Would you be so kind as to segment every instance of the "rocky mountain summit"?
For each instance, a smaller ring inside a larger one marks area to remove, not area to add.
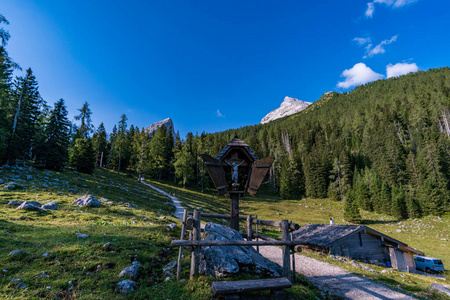
[[[166,118],[166,119],[156,122],[145,128],[145,131],[149,133],[150,135],[154,132],[159,128],[164,125],[168,131],[171,130],[173,135],[175,135],[174,127],[173,122],[171,118]]]
[[[274,120],[280,118],[294,114],[299,112],[303,110],[311,104],[313,103],[309,102],[305,102],[298,99],[286,96],[281,104],[281,106],[275,110],[274,110],[269,113],[261,120],[260,124],[264,124]]]

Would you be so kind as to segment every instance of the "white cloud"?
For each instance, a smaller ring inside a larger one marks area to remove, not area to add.
[[[219,117],[225,117],[224,114],[223,116],[219,109],[217,109],[216,116]]]
[[[365,15],[367,18],[371,18],[373,16],[374,10],[374,3],[370,2],[368,3],[367,4],[367,8],[365,14]]]
[[[341,76],[346,78],[345,80],[337,84],[338,87],[346,89],[347,88],[363,84],[383,78],[384,76],[375,72],[363,63],[356,63],[351,69],[347,69],[342,72]]]
[[[375,7],[375,3],[380,4],[384,4],[389,7],[389,6],[397,8],[419,1],[417,0],[375,0],[372,2],[367,3],[367,8],[365,14],[366,18],[372,18],[374,13]]]
[[[418,0],[396,0],[394,6],[395,7],[402,7],[402,6],[416,2]]]
[[[371,39],[369,38],[354,38],[353,41],[357,42],[359,46],[361,46],[367,43],[370,43],[371,41]]]
[[[386,66],[386,68],[387,78],[396,77],[407,74],[413,72],[417,72],[419,69],[416,63],[398,63],[394,65],[390,64]]]
[[[396,35],[391,38],[392,39],[382,41],[381,43],[372,48],[372,44],[370,44],[366,47],[366,51],[367,55],[363,58],[371,57],[377,54],[385,53],[384,45],[388,45],[396,41],[398,36]]]

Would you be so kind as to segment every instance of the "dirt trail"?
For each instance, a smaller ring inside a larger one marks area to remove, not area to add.
[[[296,272],[303,275],[320,289],[329,292],[330,294],[349,299],[387,299],[395,299],[399,300],[416,299],[412,296],[401,292],[395,291],[384,285],[372,281],[366,278],[347,272],[341,268],[328,263],[319,261],[315,259],[296,253],[295,258]],[[269,259],[281,265],[282,263],[281,249],[273,246],[260,247],[260,253]]]
[[[170,198],[172,202],[174,207],[176,208],[176,213],[175,211],[174,216],[178,219],[182,221],[183,217],[184,209],[181,204],[178,198],[175,197],[156,187],[144,182],[145,181],[141,181],[141,183]]]

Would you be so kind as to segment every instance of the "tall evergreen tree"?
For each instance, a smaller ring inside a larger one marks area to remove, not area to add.
[[[108,141],[107,140],[107,135],[103,122],[99,125],[99,126],[94,134],[92,139],[94,150],[96,154],[96,165],[101,166],[103,165],[106,159],[108,153],[107,152]]]
[[[358,204],[357,206],[355,195],[353,190],[350,190],[347,195],[344,205],[344,217],[345,221],[353,223],[361,223],[361,216],[360,214]]]
[[[95,168],[95,153],[93,148],[92,143],[89,139],[83,138],[77,138],[73,146],[69,150],[69,161],[70,165],[76,168],[76,170],[83,173],[92,174]]]
[[[48,122],[46,125],[44,132],[45,140],[41,145],[38,157],[38,161],[43,163],[45,168],[60,171],[62,170],[67,159],[69,140],[69,130],[70,122],[67,117],[68,113],[65,106],[63,98],[55,103],[54,109],[51,110]]]
[[[86,139],[90,137],[90,133],[92,132],[93,128],[92,122],[91,118],[92,112],[87,101],[82,105],[81,109],[77,109],[80,113],[79,115],[75,116],[75,120],[80,120],[81,124],[78,128],[78,133],[79,137]]]

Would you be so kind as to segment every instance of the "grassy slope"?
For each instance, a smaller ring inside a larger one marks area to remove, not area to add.
[[[450,240],[450,215],[446,215],[441,218],[429,216],[424,218],[401,221],[395,220],[388,216],[362,211],[362,215],[366,225],[380,232],[388,235],[424,252],[430,256],[441,258],[445,266],[450,270],[450,242],[441,240],[445,239]],[[339,202],[334,202],[324,199],[282,200],[277,196],[270,192],[269,187],[263,187],[256,197],[248,196],[240,200],[240,211],[241,215],[249,214],[256,215],[261,219],[272,220],[280,220],[284,219],[291,220],[302,225],[309,223],[328,223],[331,216],[337,224],[345,224],[343,217],[343,205]],[[162,182],[152,181],[151,183],[167,191],[175,192],[187,209],[200,207],[206,212],[229,213],[229,199],[217,196],[210,188],[203,194],[194,188],[184,189],[170,182]],[[448,284],[449,278],[447,274],[447,282],[424,276],[403,273],[402,277],[395,270],[388,274],[376,275],[345,265],[351,272],[357,273],[405,290],[411,292],[428,297],[433,297],[427,290],[430,284],[437,282],[443,284]],[[278,236],[278,232],[265,231],[267,235]],[[315,256],[320,259],[329,260],[320,256]],[[382,267],[373,267],[381,271]],[[398,228],[402,232],[396,232]],[[337,262],[330,260],[333,264]]]
[[[162,269],[166,264],[176,259],[178,251],[169,247],[170,241],[180,235],[180,222],[170,215],[174,210],[167,198],[137,182],[135,177],[98,170],[92,175],[85,175],[70,171],[60,172],[31,170],[23,171],[0,170],[0,180],[7,182],[12,181],[28,187],[28,189],[4,190],[0,187],[0,299],[52,299],[56,297],[63,299],[146,299],[150,297],[154,299],[210,299],[210,285],[214,278],[202,276],[197,280],[178,283],[172,277],[166,282]],[[137,291],[127,296],[120,295],[116,289],[116,283],[124,279],[118,277],[121,270],[130,265],[134,258],[143,264],[141,276],[137,279],[138,287]],[[58,211],[38,212],[18,210],[7,204],[10,200],[21,201],[38,201],[43,204],[49,201],[57,202],[59,207]],[[73,200],[88,192],[98,198],[104,197],[115,202],[111,207],[104,204],[101,208],[81,208],[73,205]],[[322,298],[318,290],[305,281],[293,287],[295,294],[292,299],[313,299]],[[183,276],[188,279],[190,254],[186,251],[183,263]],[[192,196],[189,202],[193,205],[203,205],[205,209],[212,210],[205,202],[196,202],[197,194],[188,193]],[[24,289],[16,289],[17,283],[10,280],[19,278],[28,286]],[[20,249],[24,254],[12,257],[8,255],[12,250]],[[178,229],[167,231],[167,224],[175,222]],[[77,232],[88,234],[90,238],[84,239],[75,237]],[[126,202],[138,205],[138,207],[118,206]],[[38,278],[44,271],[49,277]],[[107,242],[112,243],[109,248],[102,247]],[[248,275],[242,275],[239,279],[249,279]],[[73,282],[74,288],[70,290],[69,281]],[[26,175],[32,175],[32,180],[26,180]],[[223,200],[220,204],[226,205],[227,201]],[[43,257],[43,253],[48,253],[48,257]],[[163,220],[158,216],[167,216]],[[261,296],[256,294],[255,299]]]

